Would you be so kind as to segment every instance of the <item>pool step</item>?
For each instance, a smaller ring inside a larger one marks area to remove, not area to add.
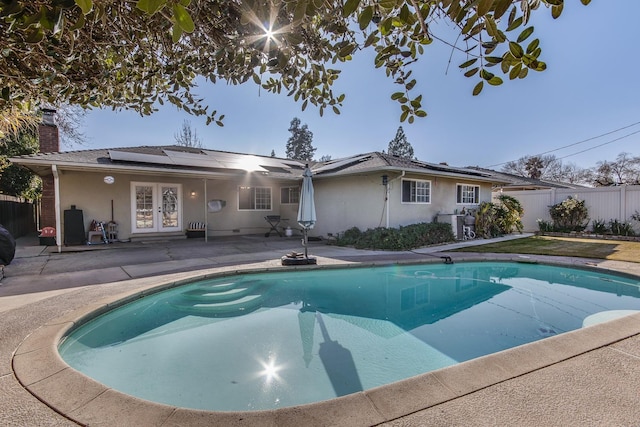
[[[186,311],[193,314],[224,315],[237,315],[246,313],[254,310],[260,307],[263,300],[264,300],[264,296],[260,294],[249,294],[233,300],[220,302],[202,303],[188,303],[190,302],[177,303],[171,304],[176,308],[182,311]]]
[[[204,284],[188,290],[182,293],[176,302],[171,303],[176,309],[193,314],[223,316],[234,316],[252,311],[260,307],[264,297],[260,291],[260,287],[264,282],[257,280],[242,280],[235,282],[228,282],[210,285]]]
[[[203,288],[197,288],[183,293],[182,296],[184,299],[202,302],[220,302],[229,301],[240,298],[253,292],[261,283],[258,281],[252,281],[248,282],[243,282],[233,283],[231,287],[229,284],[224,284],[224,286],[216,287],[211,286]]]

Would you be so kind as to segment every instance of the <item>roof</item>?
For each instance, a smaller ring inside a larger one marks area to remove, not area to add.
[[[548,189],[552,188],[571,189],[585,188],[585,186],[577,184],[536,179],[487,169],[475,166],[467,168],[482,172],[489,173],[502,180],[506,184],[500,185],[501,188],[515,191],[516,190],[525,190]]]
[[[379,152],[371,152],[317,164],[312,167],[315,177],[360,174],[374,172],[391,171],[454,177],[471,180],[498,183],[504,183],[503,179],[487,172],[466,168],[450,166],[444,163],[430,163],[415,159],[404,158]]]
[[[51,174],[51,165],[70,170],[96,170],[116,172],[121,171],[147,173],[158,173],[179,174],[204,177],[211,176],[235,176],[252,172],[260,173],[276,178],[289,179],[301,177],[305,164],[301,161],[249,154],[174,146],[147,146],[45,153],[39,153],[10,158],[12,162],[23,165],[40,175]]]
[[[178,174],[196,177],[229,177],[252,173],[259,173],[277,179],[300,179],[306,162],[298,160],[171,145],[173,146],[146,146],[45,153],[40,153],[15,157],[9,159],[14,163],[23,165],[43,176],[51,174],[51,164],[62,169],[88,171]],[[453,177],[476,181],[491,182],[495,184],[508,182],[487,172],[469,168],[453,167],[443,163],[438,164],[400,157],[378,152],[372,152],[324,162],[309,162],[315,177],[323,178],[372,173],[397,172]]]

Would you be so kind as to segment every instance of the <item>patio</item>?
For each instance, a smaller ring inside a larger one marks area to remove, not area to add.
[[[636,385],[640,377],[640,314],[586,329],[575,331],[380,388],[337,399],[328,406],[321,404],[292,409],[254,413],[210,413],[172,408],[125,399],[117,393],[99,388],[56,364],[53,340],[64,319],[72,320],[101,301],[105,302],[125,293],[138,292],[163,282],[181,281],[197,275],[245,269],[280,268],[280,256],[290,250],[300,250],[300,240],[247,235],[206,243],[196,239],[115,245],[93,246],[80,252],[53,253],[20,239],[16,260],[4,269],[6,277],[0,283],[0,337],[0,404],[0,419],[4,425],[78,425],[71,418],[90,424],[131,425],[209,425],[216,422],[226,425],[477,425],[634,425],[640,417],[640,400]],[[448,246],[426,248],[411,252],[362,251],[310,242],[309,252],[318,258],[318,268],[344,263],[441,262],[440,255],[451,255],[455,261],[480,258],[475,254],[446,253]],[[639,264],[570,258],[562,259],[530,255],[529,260],[598,267],[640,275]],[[23,385],[57,403],[55,412],[26,390]],[[508,254],[492,258],[513,259]],[[24,384],[17,381],[14,370]]]

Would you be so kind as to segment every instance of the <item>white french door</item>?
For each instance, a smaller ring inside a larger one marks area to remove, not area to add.
[[[139,182],[131,182],[131,189],[132,221],[132,233],[159,232],[182,231],[181,209],[182,191],[180,184],[149,183]]]

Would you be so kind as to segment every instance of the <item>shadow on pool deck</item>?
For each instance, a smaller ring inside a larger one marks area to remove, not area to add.
[[[196,239],[142,243],[125,243],[57,253],[27,240],[18,239],[19,246],[13,263],[5,268],[5,276],[0,285],[0,425],[77,425],[63,414],[92,423],[114,424],[117,420],[134,425],[211,425],[212,419],[201,413],[124,401],[109,390],[96,391],[89,383],[69,383],[69,370],[51,361],[52,338],[47,332],[60,326],[57,319],[88,309],[98,301],[151,286],[158,280],[180,280],[205,271],[235,271],[245,267],[258,268],[280,267],[280,256],[293,250],[300,251],[300,239],[258,236],[239,236],[206,242]],[[634,315],[608,324],[567,334],[468,362],[418,378],[352,395],[334,405],[286,412],[270,411],[260,414],[228,414],[217,419],[219,425],[369,425],[382,424],[391,426],[426,425],[636,425],[640,419],[640,395],[637,391],[640,373],[640,316]],[[440,252],[468,242],[407,252],[362,251],[313,242],[309,250],[318,260],[321,267],[331,264],[435,260],[444,255],[451,255],[455,261],[466,259],[485,259],[486,254]],[[639,264],[608,261],[538,256],[489,255],[494,258],[549,262],[609,269],[640,276]],[[59,397],[58,413],[35,398],[24,386],[34,392]],[[13,374],[20,371],[21,384]],[[77,400],[68,399],[71,391]]]

